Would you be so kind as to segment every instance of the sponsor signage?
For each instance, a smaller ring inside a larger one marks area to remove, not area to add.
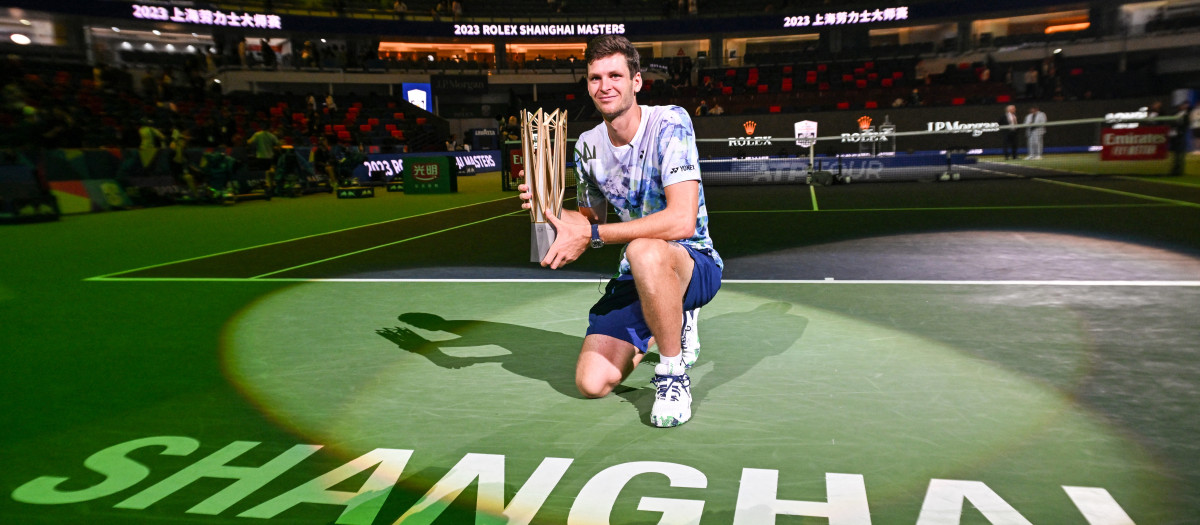
[[[272,14],[255,13],[178,7],[132,4],[132,17],[139,19],[154,20],[215,26],[266,29],[283,29],[280,16]]]
[[[428,111],[432,111],[430,104],[433,97],[431,83],[410,82],[406,82],[402,84],[402,90],[406,101],[423,110]]]
[[[870,9],[846,11],[831,11],[784,17],[782,27],[786,29],[791,28],[824,27],[831,26],[868,24],[872,23],[900,21],[909,19],[909,8],[904,6],[879,9]]]
[[[337,190],[337,199],[348,199],[369,198],[374,197],[374,187],[347,187]]]
[[[406,163],[403,180],[405,194],[448,193],[455,192],[457,188],[456,177],[452,170],[450,160],[451,156],[434,156],[430,157],[410,157]]]
[[[735,146],[739,147],[746,146],[772,146],[772,136],[753,136],[758,124],[754,121],[747,121],[742,125],[747,137],[728,137],[728,146]]]
[[[1106,122],[1110,124],[1112,128],[1116,129],[1137,128],[1140,124],[1136,122],[1124,122],[1122,121],[1144,119],[1150,118],[1149,112],[1147,107],[1142,107],[1138,111],[1128,112],[1120,112],[1106,113],[1105,118]]]
[[[969,133],[975,137],[979,137],[984,133],[1000,131],[1000,124],[997,122],[988,122],[966,123],[955,121],[926,122],[928,131],[934,131],[954,133]]]
[[[846,143],[861,143],[886,142],[889,140],[887,134],[880,132],[867,130],[859,133],[841,133],[841,142]]]
[[[1101,160],[1105,161],[1120,160],[1156,160],[1168,158],[1168,142],[1169,126],[1142,126],[1135,128],[1119,128],[1111,127],[1103,129],[1101,135]]]
[[[818,122],[806,120],[794,123],[794,128],[796,139],[796,145],[803,147],[812,147],[816,142],[818,130]]]
[[[474,95],[487,93],[488,87],[488,79],[487,75],[431,75],[430,80],[431,89],[439,93]]]
[[[460,175],[473,175],[478,171],[495,171],[496,165],[495,157],[491,154],[479,154],[477,155],[460,155],[455,157],[455,162]]]
[[[625,23],[609,24],[599,24],[453,24],[453,36],[592,36],[610,34],[626,34]]]

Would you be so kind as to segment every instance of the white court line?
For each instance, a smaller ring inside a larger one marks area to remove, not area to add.
[[[1200,280],[996,280],[992,281],[984,280],[838,280],[830,278],[821,280],[757,279],[737,279],[723,280],[721,284],[814,284],[837,285],[873,284],[896,285],[974,285],[1001,286],[1111,286],[1134,287],[1200,287]],[[542,279],[520,278],[515,279],[461,278],[242,278],[164,278],[109,277],[89,279],[93,281],[137,282],[254,282],[258,283],[281,282],[308,283],[535,283],[593,284],[607,280],[607,278],[581,279]]]

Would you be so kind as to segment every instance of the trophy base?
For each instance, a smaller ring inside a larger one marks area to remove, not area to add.
[[[556,231],[550,223],[531,223],[531,253],[530,251],[531,262],[539,263],[544,259],[556,237]]]

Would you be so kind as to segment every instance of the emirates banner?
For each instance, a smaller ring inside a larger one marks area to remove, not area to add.
[[[1114,160],[1156,160],[1168,158],[1169,126],[1138,126],[1140,127],[1123,129],[1103,128],[1101,135],[1101,160],[1107,161]]]

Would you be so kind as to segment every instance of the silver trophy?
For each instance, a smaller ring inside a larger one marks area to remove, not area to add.
[[[557,218],[561,217],[563,199],[565,191],[567,122],[567,112],[560,109],[547,114],[539,109],[533,113],[522,110],[522,148],[525,161],[525,178],[531,198],[531,262],[541,262],[548,252],[556,237],[556,232],[544,215],[551,212]]]

